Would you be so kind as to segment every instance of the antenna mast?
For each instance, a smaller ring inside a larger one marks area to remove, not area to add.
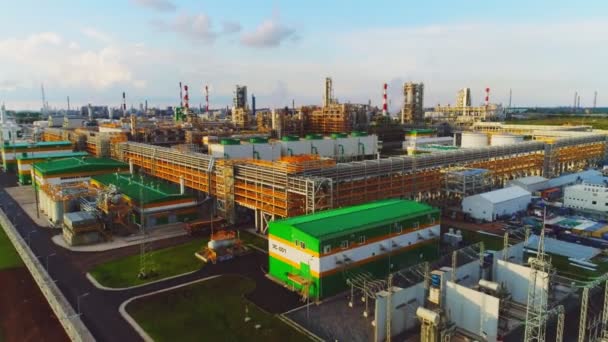
[[[529,259],[530,268],[531,268],[528,291],[528,298],[526,316],[525,335],[524,342],[544,342],[545,340],[547,313],[547,306],[549,277],[551,266],[551,262],[544,252],[545,224],[546,220],[546,207],[543,216],[543,223],[539,237],[536,256]],[[541,282],[540,287],[536,287],[539,281]]]

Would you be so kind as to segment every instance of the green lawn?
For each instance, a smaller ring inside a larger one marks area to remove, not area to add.
[[[554,254],[550,254],[552,266],[557,269],[558,274],[562,275],[566,277],[581,281],[590,281],[594,280],[599,277],[608,272],[608,262],[602,259],[605,257],[596,257],[589,261],[598,265],[597,270],[595,271],[588,270],[578,267],[571,265],[567,257],[559,255]]]
[[[262,310],[252,303],[244,298],[244,294],[252,291],[255,287],[255,282],[248,278],[235,275],[230,275],[212,279],[207,281],[134,301],[127,307],[127,311],[150,336],[156,341],[262,341],[266,342],[279,341],[310,341],[307,337],[298,332],[275,316]],[[251,321],[245,322],[245,311],[246,307]],[[262,326],[258,329],[254,329],[257,324]]]
[[[494,251],[502,250],[504,246],[503,241],[503,237],[495,236],[487,234],[480,233],[473,231],[463,229],[461,230],[463,237],[464,241],[472,244],[477,243],[483,241],[485,250],[496,250]]]
[[[268,249],[268,240],[255,234],[248,231],[241,230],[240,233],[240,238],[245,244],[249,244],[257,247],[262,249],[263,250],[267,251]]]
[[[508,121],[507,123],[512,124],[540,125],[590,125],[596,129],[608,129],[608,118],[602,117],[576,116],[556,116],[550,117],[544,117],[533,119],[517,119]]]
[[[202,267],[203,263],[193,255],[208,243],[208,238],[202,237],[193,240],[181,245],[158,250],[151,252],[151,259],[156,271],[156,275],[143,280],[138,278],[140,257],[138,254],[101,264],[94,267],[90,272],[93,277],[101,284],[108,287],[130,287],[197,270]]]
[[[14,248],[11,242],[5,233],[2,227],[0,227],[0,270],[22,266],[23,262]]]

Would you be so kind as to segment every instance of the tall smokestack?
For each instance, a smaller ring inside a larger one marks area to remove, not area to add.
[[[92,121],[93,120],[93,116],[92,107],[90,103],[89,103],[87,108],[88,110],[88,117],[89,121]]]
[[[256,117],[256,98],[254,94],[251,95],[252,99],[252,116]]]
[[[124,91],[122,94],[122,96],[123,104],[122,102],[123,117],[126,117],[127,110],[126,103],[126,95]]]
[[[597,104],[597,91],[595,91],[594,94],[593,104],[593,108],[595,111]]]
[[[485,106],[487,107],[489,104],[489,100],[490,88],[488,87],[486,87],[485,92],[486,93],[485,98]]]
[[[67,110],[69,114],[70,108],[70,98],[71,97],[67,96]]]
[[[580,106],[580,95],[578,95],[577,98],[577,109],[578,109],[582,108]]]
[[[206,105],[205,110],[208,114],[209,110],[209,96],[208,85],[205,85],[205,97]]]
[[[182,82],[179,82],[179,86],[180,94],[179,92],[180,100],[180,107],[183,107],[183,99],[182,86]]]
[[[188,86],[186,85],[184,85],[184,94],[185,92],[183,99],[183,106],[187,109],[185,110],[189,110],[189,103]]]
[[[387,116],[388,115],[387,104],[387,87],[388,87],[387,83],[384,83],[383,88],[383,105],[382,114],[383,116]]]
[[[579,92],[575,91],[574,95],[573,112],[576,112],[577,108],[577,103],[578,93]]]

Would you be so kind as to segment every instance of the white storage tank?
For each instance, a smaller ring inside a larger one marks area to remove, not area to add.
[[[219,144],[209,144],[209,150],[211,155],[216,158],[223,159],[253,159],[253,144],[241,144],[239,140],[235,139],[226,138],[222,138]]]
[[[461,140],[461,148],[475,148],[488,146],[488,138],[487,134],[479,132],[463,132]]]
[[[512,145],[517,144],[523,142],[524,138],[524,137],[519,135],[505,134],[496,134],[491,136],[491,145],[494,146]]]

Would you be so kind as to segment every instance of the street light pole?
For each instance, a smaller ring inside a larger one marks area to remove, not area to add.
[[[89,295],[89,293],[88,292],[78,296],[77,299],[77,314],[80,315],[81,315],[80,306],[80,299],[85,297]]]
[[[28,247],[32,248],[31,247],[31,235],[32,233],[36,233],[38,231],[34,230],[29,232],[28,231],[27,240]]]
[[[46,262],[46,268],[47,272],[49,275],[50,277],[49,264],[49,257],[57,255],[55,254],[57,253],[53,253],[51,254],[46,256],[45,260]]]

